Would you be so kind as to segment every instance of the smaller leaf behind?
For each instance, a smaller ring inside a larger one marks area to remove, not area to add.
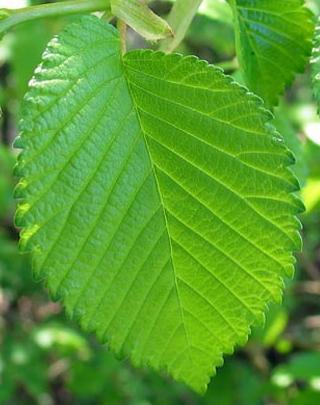
[[[251,90],[263,98],[269,107],[277,104],[278,96],[282,94],[286,86],[291,84],[297,72],[302,72],[311,50],[311,42],[314,26],[311,12],[304,5],[303,0],[289,0],[282,2],[275,0],[262,0],[258,1],[248,0],[229,0],[233,10],[236,27],[236,41],[238,57],[246,83]]]

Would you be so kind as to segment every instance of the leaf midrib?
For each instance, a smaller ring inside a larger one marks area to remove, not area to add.
[[[180,316],[183,327],[187,347],[186,348],[190,361],[194,368],[195,364],[192,355],[191,345],[184,314],[184,308],[182,302],[181,296],[179,290],[177,276],[175,267],[173,259],[173,254],[172,241],[170,236],[168,220],[158,178],[156,173],[156,169],[153,163],[150,150],[147,141],[145,131],[144,131],[139,111],[130,87],[130,83],[127,77],[125,64],[124,57],[122,57],[122,63],[124,76],[127,88],[135,110],[141,131],[144,141],[149,160],[151,166],[155,181],[157,192],[161,205],[167,235],[170,249],[170,260],[173,271],[174,286],[178,302]]]

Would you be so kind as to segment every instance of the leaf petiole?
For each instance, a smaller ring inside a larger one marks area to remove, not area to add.
[[[123,20],[119,19],[118,18],[117,25],[117,26],[119,33],[120,38],[121,50],[122,55],[124,55],[126,52],[126,38],[127,28],[126,24]]]
[[[188,29],[202,2],[202,0],[176,0],[171,10],[167,20],[170,26],[175,34],[173,37],[163,40],[160,46],[160,50],[166,53],[170,53],[174,51],[178,46],[183,39]]]

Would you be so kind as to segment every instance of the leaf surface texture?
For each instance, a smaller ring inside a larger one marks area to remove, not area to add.
[[[281,298],[282,277],[292,273],[294,260],[292,253],[300,244],[296,215],[302,204],[292,193],[299,187],[288,167],[294,160],[269,122],[270,117],[257,98],[233,82],[218,69],[194,57],[157,53],[147,50],[130,52],[121,58],[118,33],[114,28],[94,17],[84,17],[68,27],[49,44],[25,98],[21,134],[16,146],[23,148],[16,171],[21,177],[16,193],[21,200],[16,217],[17,225],[22,226],[21,247],[33,251],[35,275],[45,280],[52,295],[62,300],[70,316],[79,320],[85,330],[93,331],[117,353],[130,357],[133,363],[163,370],[200,392],[204,391],[216,366],[221,365],[223,353],[231,353],[235,345],[245,343],[252,323],[262,319],[266,303]]]

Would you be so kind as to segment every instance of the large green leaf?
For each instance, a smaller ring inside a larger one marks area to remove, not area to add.
[[[35,275],[45,280],[52,294],[62,300],[70,316],[78,319],[86,330],[93,331],[116,352],[130,357],[134,363],[168,371],[175,379],[184,381],[199,392],[204,391],[216,366],[222,364],[222,354],[232,352],[235,345],[245,343],[252,322],[263,319],[263,311],[268,300],[280,300],[284,275],[292,274],[294,260],[291,252],[301,244],[294,215],[301,209],[301,203],[291,193],[298,189],[296,180],[286,166],[293,162],[292,155],[269,123],[270,115],[261,106],[261,102],[214,67],[194,57],[166,55],[148,50],[130,52],[121,58],[117,30],[93,17],[85,17],[70,26],[49,44],[41,66],[37,69],[25,99],[21,136],[17,143],[23,150],[16,170],[22,177],[16,193],[22,199],[17,214],[17,224],[22,227],[21,244],[25,249],[33,250]]]
[[[239,59],[246,83],[252,91],[264,98],[269,105],[277,104],[278,95],[283,93],[285,86],[291,84],[295,74],[303,71],[308,56],[311,50],[311,43],[313,32],[313,24],[310,11],[304,7],[304,0],[289,0],[285,1],[273,0],[229,0],[234,12],[236,27],[236,39]]]

